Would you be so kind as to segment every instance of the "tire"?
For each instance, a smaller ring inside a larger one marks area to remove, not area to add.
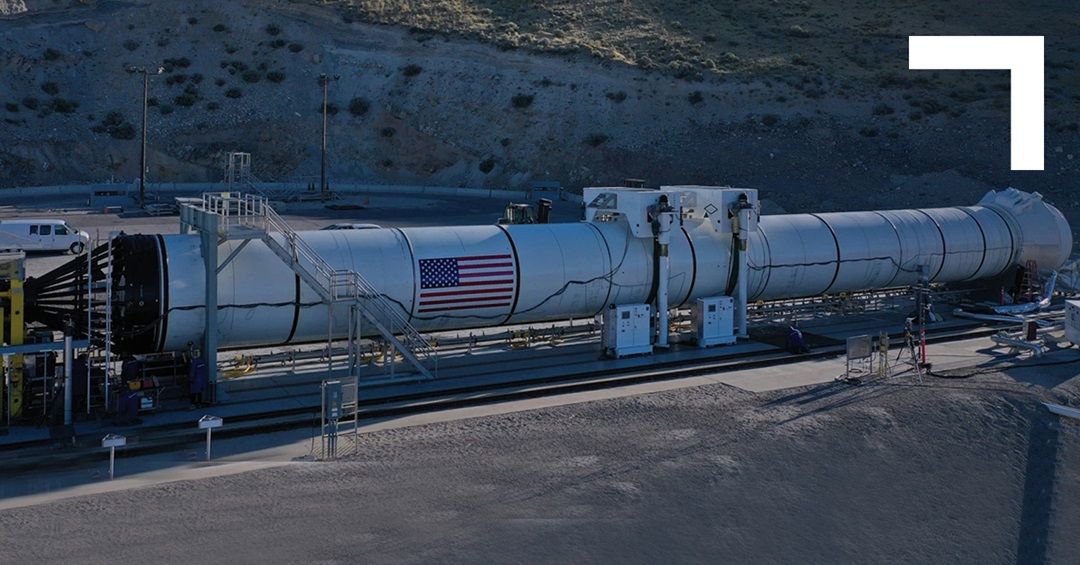
[[[72,254],[78,255],[83,253],[85,249],[85,244],[82,242],[73,242],[69,248]]]

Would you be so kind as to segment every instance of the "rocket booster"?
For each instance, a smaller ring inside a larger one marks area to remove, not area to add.
[[[945,283],[994,278],[1032,259],[1043,269],[1058,268],[1072,251],[1071,230],[1060,212],[1037,195],[1015,191],[991,192],[975,206],[908,210],[754,216],[743,261],[740,256],[738,217],[727,210],[734,197],[756,204],[756,190],[662,187],[661,191],[586,190],[586,221],[561,224],[503,225],[311,231],[296,233],[333,268],[356,271],[418,330],[424,332],[593,317],[612,304],[652,303],[658,294],[658,248],[649,206],[662,190],[679,200],[678,218],[667,235],[667,296],[670,309],[690,304],[696,298],[734,294],[740,264],[745,264],[748,300],[754,301],[906,286],[922,280]],[[128,235],[113,241],[113,323],[118,348],[139,352],[178,350],[201,340],[205,325],[205,269],[198,235]],[[329,327],[338,336],[345,336],[348,304],[328,304],[261,240],[244,245],[239,241],[225,241],[218,250],[219,261],[229,258],[218,274],[216,324],[220,348],[326,341]],[[286,245],[285,235],[274,233],[269,236]]]

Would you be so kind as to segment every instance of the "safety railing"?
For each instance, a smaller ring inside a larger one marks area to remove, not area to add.
[[[316,283],[315,290],[326,300],[337,300],[332,291],[335,269],[324,260],[314,248],[297,235],[277,213],[262,200],[262,205],[259,210],[264,221],[264,231],[269,234],[275,231],[281,233],[287,244],[286,248],[290,253],[291,260],[313,277]]]
[[[235,223],[244,218],[252,218],[258,216],[260,211],[265,205],[265,198],[249,194],[231,193],[203,193],[202,198],[202,206],[203,210],[217,215],[225,219],[227,223]]]
[[[437,351],[424,336],[417,331],[401,313],[399,309],[382,295],[356,271],[346,270],[336,270],[331,275],[331,282],[329,286],[332,300],[352,300],[365,310],[368,317],[382,323],[391,333],[399,335],[404,345],[417,356],[431,361],[437,368]]]
[[[239,223],[248,227],[261,227],[267,235],[270,244],[273,240],[270,233],[279,232],[285,240],[285,250],[300,273],[307,273],[308,281],[324,300],[335,302],[352,301],[367,319],[375,324],[386,337],[398,336],[401,343],[418,361],[431,363],[433,371],[437,369],[437,350],[431,346],[429,341],[414,328],[396,306],[389,301],[356,271],[335,269],[320,256],[318,252],[294,232],[284,219],[271,207],[263,197],[247,195],[242,198],[235,198],[235,202],[216,204],[225,214],[232,213]],[[262,219],[263,226],[255,226],[257,219]]]
[[[408,321],[401,311],[356,271],[335,269],[312,247],[297,234],[269,204],[265,196],[237,193],[205,193],[201,200],[202,210],[219,217],[218,230],[226,236],[236,227],[259,232],[272,251],[291,265],[294,271],[327,302],[351,302],[376,328],[387,340],[395,344],[421,371],[431,375],[422,363],[431,363],[430,371],[437,370],[437,351]],[[280,234],[283,242],[272,236],[276,232]]]

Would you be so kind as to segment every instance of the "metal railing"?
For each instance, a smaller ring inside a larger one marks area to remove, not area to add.
[[[205,194],[203,198],[204,208],[222,218],[222,229],[228,230],[233,225],[260,230],[269,246],[285,259],[293,264],[297,273],[327,302],[353,302],[365,317],[374,324],[385,337],[400,344],[420,362],[427,361],[432,363],[431,371],[437,370],[437,350],[408,321],[401,311],[356,271],[343,269],[334,269],[318,252],[299,236],[275,210],[268,205],[265,197],[248,194],[227,195]],[[280,232],[285,242],[284,246],[273,238],[272,232]]]
[[[748,318],[757,321],[790,321],[798,319],[807,319],[828,315],[858,315],[874,312],[910,307],[914,300],[914,294],[910,288],[899,288],[874,291],[863,291],[801,298],[781,299],[753,303],[748,306]]]

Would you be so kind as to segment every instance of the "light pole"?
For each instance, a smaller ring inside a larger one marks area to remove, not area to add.
[[[328,200],[329,190],[326,178],[326,155],[327,133],[327,121],[328,85],[331,79],[327,74],[323,73],[320,76],[320,82],[323,88],[322,109],[322,127],[321,150],[320,189],[320,198],[322,202]],[[337,80],[339,77],[335,75],[332,80]]]
[[[163,73],[164,69],[159,67],[156,72],[152,73],[144,68],[133,69],[133,72],[141,73],[143,77],[142,120],[141,141],[140,171],[139,194],[139,207],[144,209],[146,200],[145,190],[146,180],[146,160],[147,138],[147,121],[148,79],[151,74],[155,75],[159,75]]]

